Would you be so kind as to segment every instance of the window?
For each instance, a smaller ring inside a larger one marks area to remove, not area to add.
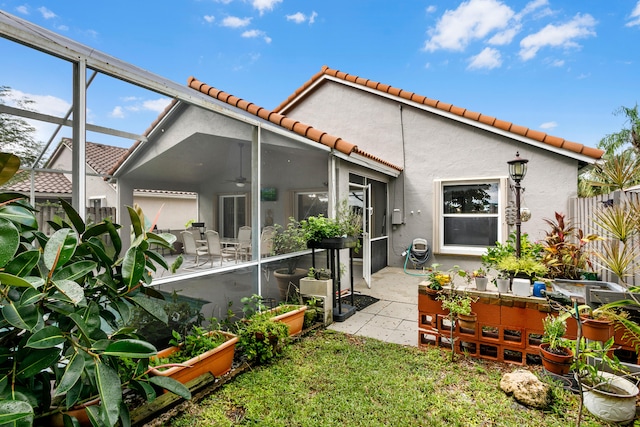
[[[434,221],[434,251],[445,254],[480,255],[485,251],[486,247],[494,245],[496,241],[502,241],[503,230],[502,229],[507,181],[506,177],[482,180],[464,180],[436,181],[435,193],[436,197]]]
[[[317,216],[321,214],[328,216],[328,192],[296,192],[295,197],[296,207],[295,205],[296,214],[295,216],[298,221],[306,219],[312,216]]]

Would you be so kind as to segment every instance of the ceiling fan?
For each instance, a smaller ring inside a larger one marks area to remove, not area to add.
[[[240,170],[239,176],[232,180],[227,180],[227,182],[233,182],[237,185],[236,186],[241,188],[245,186],[245,184],[250,183],[247,178],[243,176],[242,169],[243,164],[242,157],[244,143],[239,143],[239,172]]]

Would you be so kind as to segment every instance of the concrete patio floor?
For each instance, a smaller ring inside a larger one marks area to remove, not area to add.
[[[407,270],[409,274],[405,273],[403,269],[398,267],[386,267],[372,275],[371,289],[368,288],[362,279],[354,281],[354,290],[356,294],[370,295],[381,300],[357,312],[343,322],[335,322],[328,326],[329,329],[346,333],[378,339],[382,341],[411,346],[418,346],[418,285],[425,278],[418,276],[421,272],[417,270]]]

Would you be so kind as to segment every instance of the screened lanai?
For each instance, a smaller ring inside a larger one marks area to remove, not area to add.
[[[321,213],[331,215],[340,200],[349,200],[350,176],[365,176],[383,185],[400,173],[366,157],[340,151],[184,85],[173,82],[11,15],[0,10],[0,33],[3,43],[17,44],[22,52],[12,57],[16,67],[27,58],[42,70],[53,67],[66,68],[69,78],[62,81],[48,81],[44,78],[32,78],[33,84],[42,92],[49,90],[62,93],[69,99],[68,114],[45,114],[0,104],[0,112],[53,125],[68,133],[73,142],[73,164],[70,170],[55,172],[68,174],[73,184],[72,204],[83,215],[91,196],[85,157],[85,143],[117,139],[121,145],[132,148],[108,175],[98,177],[114,185],[117,191],[116,221],[127,231],[130,226],[125,206],[132,206],[134,189],[173,192],[193,192],[197,194],[197,217],[185,216],[184,222],[202,225],[197,231],[213,230],[219,234],[224,246],[235,247],[241,227],[250,227],[250,243],[245,254],[220,261],[196,263],[188,253],[178,273],[159,272],[152,285],[168,293],[177,290],[182,294],[200,301],[205,316],[222,316],[231,302],[234,310],[241,309],[240,298],[256,293],[279,301],[280,295],[273,273],[291,256],[300,257],[300,266],[310,267],[309,251],[276,255],[266,248],[261,236],[266,227],[287,225],[290,217],[298,219]],[[100,88],[106,83],[131,86],[131,91],[152,92],[166,100],[166,109],[154,119],[138,123],[127,129],[103,127],[89,116],[108,102],[108,93]],[[164,215],[160,212],[144,212],[150,218]],[[379,201],[386,210],[386,189]],[[49,143],[61,134],[54,128]],[[128,233],[121,233],[125,245],[129,239]],[[179,230],[171,230],[180,240]],[[317,263],[324,262],[320,253]]]

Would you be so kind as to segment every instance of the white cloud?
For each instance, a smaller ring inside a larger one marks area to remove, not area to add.
[[[526,15],[527,15],[545,6],[548,6],[548,0],[533,0],[531,1],[525,5],[525,7],[522,11],[517,14],[517,19],[520,19]],[[547,13],[546,11],[545,14]]]
[[[315,21],[316,16],[317,18],[317,14],[314,10],[311,15],[307,17],[304,13],[300,12],[290,15],[286,15],[287,22],[288,21],[292,21],[296,23],[296,24],[300,24],[308,21],[309,24],[313,24]]]
[[[487,43],[494,45],[509,45],[518,32],[519,33],[521,29],[521,25],[517,24],[512,27],[505,30],[496,34],[489,39]]]
[[[530,35],[521,40],[520,45],[521,49],[519,53],[522,60],[526,61],[534,58],[539,50],[544,47],[577,48],[581,46],[574,40],[596,35],[594,28],[597,22],[591,15],[587,14],[583,15],[578,14],[570,21],[560,25],[549,24],[538,32]]]
[[[225,5],[230,3],[234,0],[214,0],[214,2],[219,3],[225,4]]]
[[[268,37],[264,31],[253,29],[255,30],[248,30],[242,33],[242,37],[247,38],[255,38],[262,37],[264,41],[268,44],[273,40],[269,37]]]
[[[265,11],[271,11],[277,4],[282,2],[282,0],[252,0],[252,4],[255,9],[259,10],[261,16]]]
[[[65,32],[69,30],[69,27],[65,25],[58,25],[56,28],[61,31]]]
[[[554,67],[560,67],[564,66],[565,62],[564,60],[560,60],[556,59],[556,60],[551,61],[550,65]]]
[[[144,109],[160,113],[168,106],[171,100],[167,98],[159,98],[155,100],[150,100],[144,101],[142,105]]]
[[[35,102],[28,105],[28,108],[43,114],[46,114],[58,117],[64,117],[67,112],[71,108],[71,104],[64,100],[50,95],[40,95],[27,93],[14,89],[10,89],[9,93],[5,100],[8,106],[17,106],[16,101],[20,99],[28,99]],[[49,140],[55,130],[56,125],[40,121],[32,120],[26,120],[29,124],[35,128],[34,138],[36,141],[45,142]]]
[[[245,27],[251,23],[251,18],[242,18],[231,16],[224,18],[222,24],[225,27],[236,28],[240,28]]]
[[[44,7],[41,7],[37,9],[42,15],[44,19],[51,19],[56,17],[56,14]]]
[[[434,5],[431,5],[427,7],[426,10],[427,13],[434,13],[437,9],[438,8]]]
[[[206,15],[202,18],[208,23],[213,23],[215,21],[215,17],[212,15]]]
[[[110,117],[115,118],[123,118],[125,117],[124,112],[121,106],[116,106],[109,114]]]
[[[17,7],[16,6],[16,11],[21,14],[28,15],[29,15],[29,11],[27,6],[26,5],[22,5]]]
[[[302,23],[306,21],[306,15],[300,12],[298,12],[292,15],[286,15],[287,22],[288,21],[293,21],[298,24]]]
[[[435,27],[429,30],[431,38],[425,42],[424,49],[432,52],[439,49],[454,50],[463,50],[471,41],[484,38],[492,32],[505,29],[515,14],[511,8],[497,0],[470,0],[463,2],[456,10],[447,10],[437,23]]]
[[[469,64],[467,68],[470,69],[491,69],[499,67],[502,65],[502,61],[500,52],[496,49],[487,47],[481,51],[478,55],[472,57]]]
[[[626,23],[626,26],[629,27],[636,26],[640,26],[640,1],[638,1],[635,6],[629,17],[629,22]]]
[[[556,128],[558,126],[557,122],[553,121],[549,122],[546,122],[541,124],[539,127],[542,129],[548,130]]]

